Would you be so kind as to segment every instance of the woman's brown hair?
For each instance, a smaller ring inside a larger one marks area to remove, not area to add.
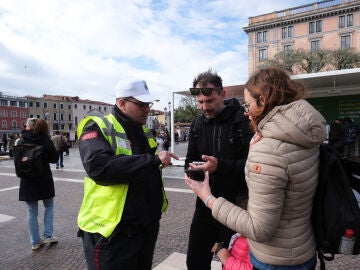
[[[253,125],[257,126],[260,121],[276,106],[288,104],[302,98],[306,95],[306,91],[303,85],[292,80],[288,74],[282,69],[274,67],[268,67],[259,70],[249,78],[244,87],[248,90],[250,95],[256,100],[258,107],[262,108],[259,114],[252,116]],[[263,100],[259,100],[260,96],[262,96]]]
[[[50,138],[50,133],[48,123],[43,119],[37,119],[34,129],[34,133],[38,135],[39,135]]]

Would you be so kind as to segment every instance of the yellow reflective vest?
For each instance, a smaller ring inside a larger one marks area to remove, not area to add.
[[[87,232],[94,233],[99,233],[105,237],[108,238],[121,220],[122,215],[126,199],[128,188],[128,184],[121,184],[105,186],[99,185],[87,175],[84,179],[84,195],[81,207],[78,216],[77,222],[80,229]],[[112,113],[103,117],[89,116],[83,119],[79,124],[77,132],[79,138],[87,125],[91,122],[95,122],[99,127],[103,135],[108,141],[116,155],[131,155],[132,153],[129,141],[124,129]],[[143,130],[148,139],[149,146],[152,148],[157,148],[157,144],[150,131],[143,125]],[[162,181],[163,201],[161,212],[166,211],[168,205],[163,183]]]

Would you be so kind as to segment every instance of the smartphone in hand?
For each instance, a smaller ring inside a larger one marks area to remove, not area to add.
[[[198,169],[192,169],[188,168],[190,169],[185,169],[185,172],[189,178],[190,178],[197,181],[204,181],[205,175],[203,171]]]

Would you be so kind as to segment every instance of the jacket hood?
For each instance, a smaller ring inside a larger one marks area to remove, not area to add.
[[[326,129],[326,122],[322,115],[312,106],[306,100],[299,100],[288,104],[275,107],[259,123],[258,127],[264,137],[272,138],[293,144],[299,145],[306,148],[310,148],[320,144],[325,141],[327,136]]]

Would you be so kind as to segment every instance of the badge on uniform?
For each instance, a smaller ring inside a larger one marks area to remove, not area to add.
[[[98,138],[98,133],[97,131],[94,131],[87,133],[81,136],[81,139],[82,141],[90,139],[94,139]]]
[[[118,138],[117,143],[117,144],[119,147],[127,149],[131,149],[130,142],[131,141],[122,138]]]

